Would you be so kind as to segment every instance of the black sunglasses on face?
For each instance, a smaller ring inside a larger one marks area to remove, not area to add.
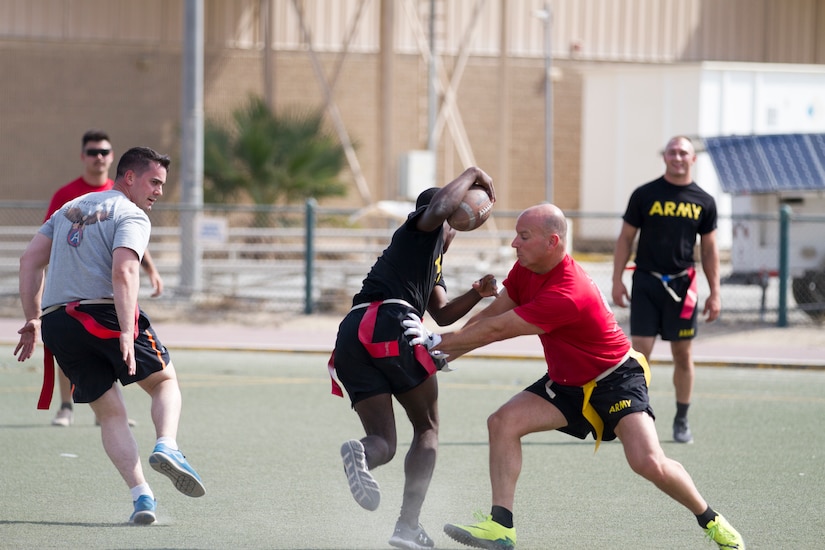
[[[90,157],[95,157],[99,155],[106,156],[107,156],[111,153],[111,149],[87,149],[85,152],[86,155]]]

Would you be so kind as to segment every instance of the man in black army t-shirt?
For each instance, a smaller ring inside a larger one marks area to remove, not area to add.
[[[365,509],[374,510],[379,506],[380,490],[370,471],[389,462],[396,453],[397,435],[392,401],[393,395],[405,410],[413,428],[413,439],[405,460],[405,485],[401,511],[389,545],[409,549],[432,548],[434,544],[419,523],[419,515],[434,469],[438,443],[438,427],[436,363],[446,366],[446,361],[433,358],[422,344],[411,347],[404,336],[402,322],[411,311],[422,318],[426,310],[439,326],[452,324],[464,316],[484,297],[496,296],[496,281],[490,273],[474,283],[472,289],[448,302],[442,274],[443,257],[456,233],[446,221],[459,206],[468,189],[474,184],[482,186],[494,202],[495,194],[491,178],[479,168],[473,166],[442,188],[432,188],[420,193],[416,203],[416,209],[393,235],[391,242],[373,266],[352,302],[353,307],[340,324],[334,352],[330,362],[330,374],[337,377],[346,390],[365,430],[366,437],[346,441],[340,449],[353,498]],[[344,396],[333,377],[333,393]]]
[[[674,441],[682,443],[692,443],[693,439],[687,419],[694,378],[694,365],[692,355],[692,339],[696,336],[698,307],[697,283],[694,265],[694,248],[699,234],[702,267],[711,290],[703,309],[709,323],[719,317],[721,308],[718,247],[716,240],[717,212],[714,198],[693,182],[691,170],[696,158],[693,144],[686,136],[676,136],[669,141],[663,154],[666,170],[663,176],[636,189],[631,195],[615,250],[612,293],[614,304],[626,308],[625,298],[630,298],[630,327],[632,346],[649,360],[657,334],[670,343],[674,366],[673,380],[676,397],[676,413],[673,426]],[[622,281],[622,275],[628,262],[637,232],[639,232],[631,297]]]

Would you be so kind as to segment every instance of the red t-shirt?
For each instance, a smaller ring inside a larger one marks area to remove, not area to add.
[[[603,372],[619,364],[631,348],[630,342],[619,326],[604,296],[589,276],[571,257],[566,255],[561,263],[545,274],[537,274],[516,263],[503,283],[507,290],[508,296],[516,302],[515,313],[523,319],[545,331],[539,337],[542,342],[549,378],[564,385],[581,386],[596,378]]]
[[[58,210],[67,202],[90,192],[106,191],[112,189],[114,183],[112,179],[107,179],[106,183],[102,186],[93,186],[88,184],[81,176],[60,188],[55,192],[51,200],[45,217],[44,222],[48,220],[54,212]]]

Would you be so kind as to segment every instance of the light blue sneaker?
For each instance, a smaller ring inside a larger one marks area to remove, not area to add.
[[[195,497],[199,497],[205,495],[205,489],[199,476],[189,464],[183,454],[178,450],[174,450],[163,444],[157,444],[149,458],[149,463],[153,469],[167,476],[174,484],[177,489],[186,496]]]
[[[134,501],[134,510],[128,522],[138,525],[148,525],[156,521],[155,513],[156,507],[156,501],[148,495],[141,495],[138,499]]]

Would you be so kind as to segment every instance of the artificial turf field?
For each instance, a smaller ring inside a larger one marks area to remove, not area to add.
[[[184,549],[269,548],[290,549],[385,548],[398,514],[403,482],[403,459],[411,433],[403,411],[396,405],[400,445],[394,461],[373,471],[382,489],[382,504],[376,512],[363,511],[349,494],[338,451],[343,440],[364,435],[348,400],[331,396],[325,355],[171,350],[182,388],[184,404],[178,442],[207,488],[206,496],[196,499],[183,496],[147,463],[155,438],[149,415],[149,399],[136,385],[124,389],[146,476],[158,499],[157,523],[144,528],[126,524],[132,509],[128,490],[104,453],[90,408],[76,405],[75,424],[69,429],[49,426],[57,404],[49,412],[35,410],[41,381],[40,356],[21,365],[14,359],[11,346],[0,346],[0,548],[157,548]],[[743,534],[749,549],[825,548],[825,432],[825,371],[698,367],[690,418],[696,444],[682,446],[671,441],[670,426],[674,409],[670,367],[653,367],[651,398],[665,452],[685,465],[705,498]],[[629,470],[618,442],[605,443],[594,456],[592,441],[582,442],[560,433],[544,433],[524,439],[524,466],[517,490],[515,516],[519,549],[713,549],[689,512]],[[470,523],[474,509],[489,512],[486,418],[494,409],[543,373],[543,363],[533,360],[461,358],[456,372],[439,374],[441,427],[439,459],[420,520],[439,548],[465,548],[450,540],[440,529],[445,522]]]

